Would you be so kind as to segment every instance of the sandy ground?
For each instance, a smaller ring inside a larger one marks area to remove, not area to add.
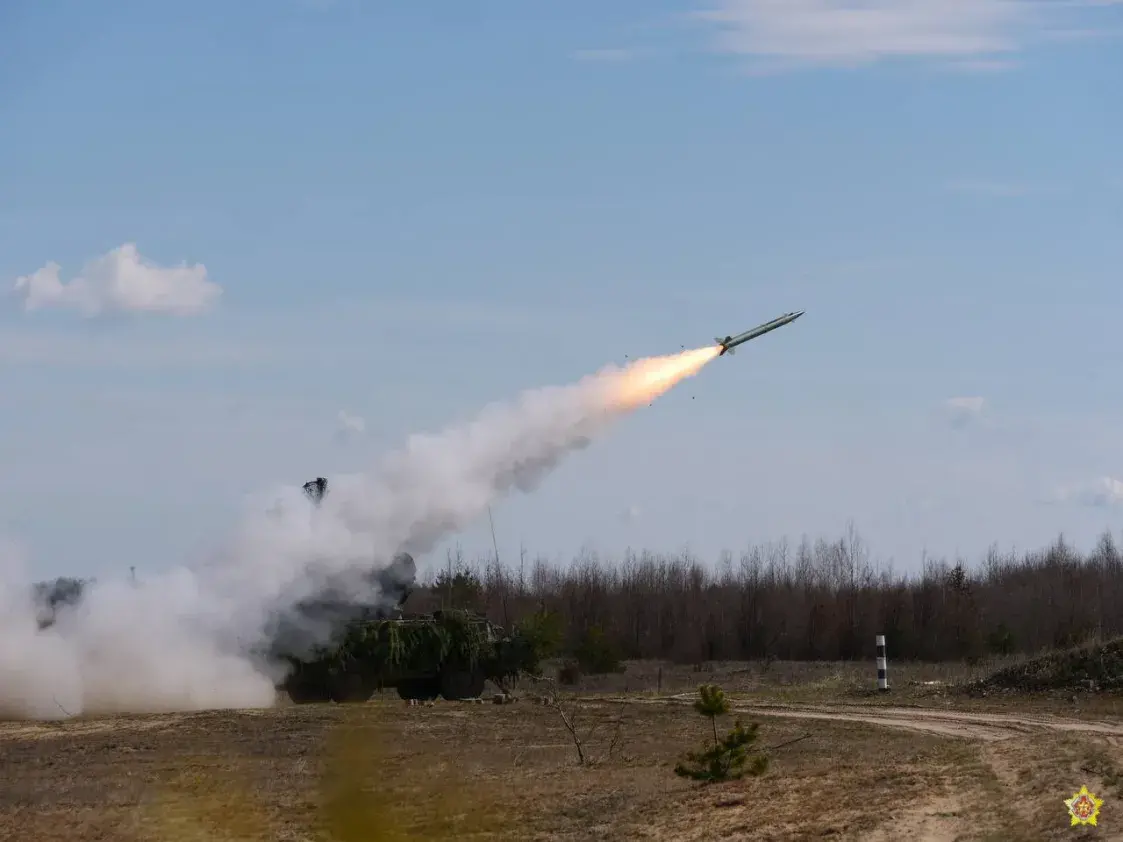
[[[439,703],[410,707],[390,695],[363,705],[279,706],[270,710],[94,717],[55,723],[0,722],[0,840],[51,842],[58,840],[330,840],[427,839],[566,840],[738,840],[745,839],[964,840],[1123,839],[1123,706],[1119,698],[962,699],[918,680],[882,697],[831,678],[841,672],[807,667],[804,680],[774,682],[751,665],[728,665],[703,673],[664,666],[661,693],[642,677],[660,668],[639,664],[620,676],[594,679],[561,696],[560,706],[572,717],[589,759],[583,765],[556,706],[542,705],[529,685],[513,705]],[[709,725],[690,709],[690,687],[705,679],[730,687],[735,716],[760,723],[761,744],[778,748],[764,777],[703,787],[673,775],[673,763],[708,737]],[[1071,828],[1063,801],[1085,784],[1104,801],[1097,828]]]

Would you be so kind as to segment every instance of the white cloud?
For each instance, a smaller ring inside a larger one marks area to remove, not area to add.
[[[641,517],[642,511],[638,505],[633,504],[626,509],[621,514],[621,520],[626,523],[632,523],[636,521]]]
[[[49,308],[78,310],[88,317],[114,313],[157,313],[180,316],[198,315],[210,309],[222,293],[221,287],[209,280],[204,264],[162,267],[143,258],[133,243],[127,243],[85,263],[80,274],[67,283],[60,280],[60,266],[52,261],[32,274],[16,278],[13,291],[24,299],[24,309],[29,312]]]
[[[969,396],[967,397],[953,397],[944,402],[944,408],[952,423],[956,426],[964,426],[982,414],[985,406],[985,398],[978,396]]]
[[[341,441],[347,441],[364,434],[366,430],[365,420],[361,417],[349,413],[344,410],[340,410],[337,417],[336,438]]]
[[[1059,3],[1036,0],[717,0],[716,7],[694,15],[718,27],[717,49],[791,66],[808,65],[850,67],[903,57],[935,59],[959,69],[992,71],[1009,68],[1009,57],[1034,40],[1068,38],[1074,32],[1089,32],[1077,25],[1087,22],[1094,32],[1094,21],[1084,21],[1091,7],[1116,5],[1104,0],[1063,0]]]
[[[1056,502],[1072,502],[1083,506],[1095,508],[1108,508],[1116,506],[1123,506],[1123,481],[1110,477],[1104,476],[1092,482],[1063,487],[1056,493],[1055,498]]]

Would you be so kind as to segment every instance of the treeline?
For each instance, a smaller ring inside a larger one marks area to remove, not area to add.
[[[523,557],[511,566],[450,556],[447,566],[410,597],[407,611],[426,611],[443,606],[473,608],[506,627],[552,613],[563,653],[606,646],[623,659],[666,659],[679,662],[756,659],[819,660],[872,658],[875,635],[886,634],[890,659],[943,661],[1022,653],[1123,634],[1123,557],[1109,533],[1102,535],[1093,551],[1081,555],[1061,537],[1048,549],[1016,555],[990,550],[980,564],[927,560],[918,574],[900,575],[874,565],[861,538],[852,530],[837,542],[805,540],[794,546],[784,542],[753,548],[736,560],[728,554],[714,567],[688,555],[630,553],[614,564],[586,554],[565,567]]]

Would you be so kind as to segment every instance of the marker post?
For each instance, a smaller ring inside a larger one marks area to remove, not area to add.
[[[887,676],[886,640],[884,635],[877,635],[875,640],[876,646],[877,676],[877,686],[879,691],[889,691]]]

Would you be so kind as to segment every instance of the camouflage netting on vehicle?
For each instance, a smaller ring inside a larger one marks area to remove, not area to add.
[[[282,686],[295,701],[316,701],[330,698],[339,701],[366,700],[376,688],[396,687],[402,698],[432,698],[439,694],[447,698],[477,697],[488,679],[500,685],[522,673],[538,673],[537,651],[532,641],[517,632],[509,635],[480,615],[460,610],[446,610],[427,615],[350,623],[336,644],[318,648],[305,657],[287,656],[292,671]]]
[[[492,654],[494,647],[489,638],[487,623],[472,622],[464,612],[446,611],[421,620],[385,620],[369,623],[356,624],[349,628],[339,646],[323,654],[332,665],[359,661],[375,666],[398,669],[423,669],[429,664],[451,661],[472,668]]]
[[[969,692],[995,691],[1000,692],[1068,691],[1123,692],[1123,637],[1099,643],[1091,643],[1065,650],[1045,654],[999,670],[985,678],[966,686]]]
[[[465,611],[445,610],[417,619],[390,619],[350,625],[338,646],[319,648],[306,662],[320,662],[334,669],[344,668],[359,662],[376,672],[428,670],[435,664],[452,663],[462,668],[486,667],[489,673],[513,675],[526,666],[535,670],[533,646],[516,634],[512,637],[500,636],[497,629],[485,620]]]

